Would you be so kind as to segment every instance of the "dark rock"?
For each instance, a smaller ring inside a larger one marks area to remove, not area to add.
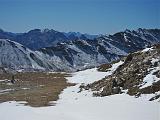
[[[121,90],[119,86],[117,87],[112,88],[112,94],[117,94],[121,93]]]

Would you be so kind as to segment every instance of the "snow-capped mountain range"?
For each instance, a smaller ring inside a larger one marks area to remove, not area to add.
[[[44,30],[39,29],[35,29],[28,31],[30,32],[24,33],[16,33],[6,32],[1,29],[0,30],[0,38],[3,39],[9,39],[24,45],[25,46],[33,50],[37,50],[38,49],[55,45],[59,42],[63,42],[73,40],[79,39],[83,39],[85,40],[89,39],[93,40],[95,38],[99,36],[97,35],[83,34],[79,32],[72,32],[64,33],[66,32],[61,32],[51,29],[42,29]]]
[[[115,33],[114,35],[105,35],[98,37],[93,40],[87,39],[79,39],[79,38],[71,40],[66,40],[63,42],[59,39],[58,43],[49,47],[41,48],[38,50],[34,51],[30,49],[35,44],[40,42],[35,40],[31,47],[25,47],[26,45],[29,46],[28,41],[30,42],[30,38],[29,40],[27,36],[24,41],[25,43],[22,42],[18,43],[10,40],[14,38],[7,38],[4,34],[0,34],[1,37],[0,42],[0,67],[16,69],[16,70],[25,69],[23,70],[31,69],[59,71],[75,71],[91,67],[94,67],[104,63],[108,63],[118,59],[123,56],[126,56],[128,53],[137,51],[157,43],[160,43],[160,29],[141,29],[141,28],[135,31],[126,30],[122,32]],[[50,30],[40,31],[38,30],[30,31],[31,33],[36,32],[35,33],[33,38],[42,37],[40,33],[45,32],[47,35],[47,32],[51,32]],[[66,35],[52,31],[56,35],[61,35],[66,38]],[[11,36],[15,36],[9,32],[5,34],[11,34]],[[46,38],[44,42],[51,40]],[[25,33],[25,35],[31,34],[29,33]],[[19,41],[21,39],[16,40]]]

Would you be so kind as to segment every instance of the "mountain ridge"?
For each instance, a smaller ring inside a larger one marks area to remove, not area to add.
[[[45,47],[49,47],[55,45],[59,42],[63,42],[72,40],[81,39],[93,39],[99,36],[95,35],[85,34],[83,34],[79,32],[72,32],[64,33],[66,32],[61,32],[51,29],[34,29],[29,31],[25,33],[15,33],[3,31],[4,30],[0,29],[0,39],[8,39],[12,40],[16,42],[18,42],[29,48],[33,50],[36,50]]]
[[[23,56],[27,57],[25,61],[28,60],[27,53],[23,54],[22,55],[16,52],[16,50],[21,51],[22,47],[26,49],[30,51],[32,51],[32,55],[28,56],[33,57],[30,60],[36,61],[36,64],[40,64],[40,65],[43,69],[40,70],[62,71],[76,71],[98,66],[105,63],[109,63],[116,60],[120,59],[122,57],[127,55],[127,54],[141,50],[149,46],[160,43],[160,29],[139,29],[136,31],[132,30],[134,31],[127,30],[113,34],[114,35],[104,35],[94,39],[94,40],[87,39],[85,40],[82,39],[70,40],[63,42],[59,42],[55,45],[49,46],[51,47],[39,48],[41,49],[35,51],[31,50],[16,42],[12,42],[18,46],[22,46],[19,48],[20,47],[15,48],[11,43],[9,47],[14,48],[11,51],[5,52],[8,48],[2,49],[1,53],[6,53],[6,57],[8,55],[12,56],[10,52],[12,52],[14,56],[17,60],[17,62],[19,58],[25,58],[21,56]],[[3,60],[5,55],[0,57],[1,63],[1,67],[10,67],[10,64],[14,64],[16,63],[11,63],[10,59],[5,58],[7,63],[3,64],[2,60]],[[32,33],[35,32],[38,36],[41,31],[38,29],[30,32]],[[51,32],[58,33],[55,31],[49,31]],[[48,33],[48,30],[44,31]],[[32,66],[30,65],[29,69]],[[4,66],[7,64],[8,66]],[[1,45],[0,50],[2,47]],[[5,41],[5,39],[2,40]]]

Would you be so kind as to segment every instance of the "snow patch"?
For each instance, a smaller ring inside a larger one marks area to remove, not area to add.
[[[4,94],[10,92],[10,91],[14,91],[14,89],[7,89],[3,90],[0,90],[0,94]]]
[[[71,77],[67,77],[68,81],[68,82],[75,83],[83,83],[88,84],[93,82],[97,80],[99,80],[103,78],[107,75],[106,72],[99,72],[98,73],[97,68],[91,68],[93,69],[89,69],[82,71],[76,72],[72,74],[73,76]]]
[[[152,46],[151,48],[146,48],[142,50],[142,52],[146,52],[152,50],[153,50]]]
[[[125,42],[129,42],[128,41],[126,34],[124,32],[124,36]]]
[[[158,67],[157,67],[153,69],[149,74],[144,77],[142,87],[141,85],[140,89],[150,86],[155,82],[159,81],[160,79],[160,78],[157,78],[155,74],[154,76],[153,73],[159,70],[160,70],[160,68]]]
[[[72,74],[73,76],[71,77],[66,78],[68,79],[68,82],[75,83],[83,83],[88,84],[98,80],[100,80],[106,76],[111,75],[118,67],[124,63],[125,62],[121,61],[120,62],[113,64],[112,67],[108,69],[108,72],[101,72],[97,71],[97,68],[88,69],[83,71],[76,72]]]
[[[6,80],[7,79],[3,80],[0,80],[0,82],[5,82]]]

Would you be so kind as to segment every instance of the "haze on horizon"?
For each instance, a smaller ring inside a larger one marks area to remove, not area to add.
[[[46,28],[53,29],[66,32],[72,31],[85,33],[96,34],[104,34],[106,33],[111,34],[125,29],[129,29],[146,28],[160,28],[160,0],[26,0],[0,0],[0,28],[7,31],[14,32],[26,32],[32,29],[38,28],[42,29]]]

